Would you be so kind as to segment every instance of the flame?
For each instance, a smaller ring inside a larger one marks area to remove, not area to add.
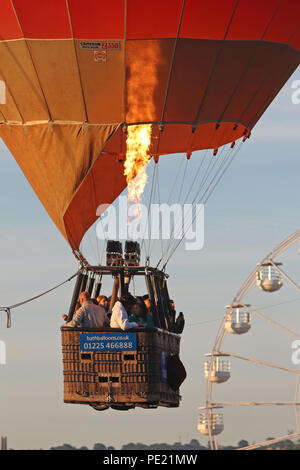
[[[130,62],[127,89],[127,122],[147,122],[155,120],[155,107],[153,98],[158,82],[157,74],[158,64],[161,63],[159,44],[155,41],[145,41],[142,49],[133,43],[132,46],[131,56],[135,59]],[[150,159],[150,151],[152,131],[152,124],[129,125],[127,129],[126,150],[126,159],[124,165],[124,174],[126,177],[128,188],[128,201],[132,202],[139,205],[148,179],[146,171],[146,167]]]
[[[127,146],[126,159],[124,165],[124,174],[126,178],[128,186],[128,200],[137,204],[141,203],[140,202],[148,179],[146,171],[146,167],[150,159],[149,150],[151,142],[151,138],[152,124],[148,125],[139,125],[129,126],[127,135],[126,146]]]

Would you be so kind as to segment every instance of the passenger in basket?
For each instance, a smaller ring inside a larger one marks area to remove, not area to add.
[[[176,313],[175,304],[173,300],[170,300],[171,308],[172,312],[169,316],[170,331],[180,334],[183,332],[185,324],[185,320],[184,315],[181,311],[175,321]]]
[[[93,328],[101,328],[109,326],[109,321],[106,314],[104,308],[94,304],[90,299],[90,295],[86,290],[79,295],[79,301],[81,306],[74,315],[72,320],[62,326],[72,327]]]
[[[151,304],[150,299],[148,294],[147,294],[140,297],[143,301],[149,313],[151,314]]]
[[[111,312],[109,310],[109,301],[107,296],[103,295],[99,296],[97,298],[98,305],[99,305],[104,308],[108,317],[109,319],[111,315]]]
[[[174,332],[175,330],[175,324],[176,312],[174,300],[170,300],[171,311],[168,317],[169,327],[170,331]]]
[[[80,302],[78,301],[77,300],[74,311],[72,315],[72,318],[80,307]],[[67,314],[63,314],[62,317],[64,321],[67,321],[68,317],[68,315]]]
[[[139,301],[142,301],[147,310],[147,312],[150,316],[152,320],[153,324],[154,324],[153,318],[153,314],[151,310],[151,302],[148,294],[146,294],[141,297],[137,297],[138,302]]]
[[[130,322],[128,318],[127,310],[129,311],[131,305],[133,305],[136,301],[134,297],[129,294],[127,296],[116,301],[112,309],[112,314],[110,322],[110,328],[119,328],[123,330],[127,330],[131,329],[138,328],[138,324],[135,322]]]
[[[140,326],[153,328],[154,326],[153,320],[151,316],[148,312],[147,308],[142,298],[137,298],[137,302],[130,306],[130,312],[129,321],[133,321],[135,322]]]
[[[176,320],[174,330],[175,333],[180,334],[182,333],[185,325],[185,321],[184,316],[182,312],[180,312]]]

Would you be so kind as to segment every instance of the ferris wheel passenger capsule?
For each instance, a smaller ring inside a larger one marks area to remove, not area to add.
[[[224,326],[227,331],[233,334],[243,334],[249,331],[251,327],[251,317],[250,313],[245,311],[240,311],[244,306],[237,304],[232,305],[227,305],[226,308],[231,310],[227,312],[226,317],[225,325]],[[248,306],[250,305],[245,305]]]
[[[218,354],[212,361],[210,360],[205,361],[204,366],[205,378],[211,382],[216,383],[223,383],[227,381],[230,377],[230,361],[220,360],[220,356]]]
[[[217,435],[221,433],[224,429],[223,419],[223,415],[219,413],[212,413],[211,411],[208,413],[200,413],[198,416],[198,423],[197,428],[200,433],[204,435],[209,435],[209,429],[210,427],[211,435]]]
[[[274,292],[280,289],[283,283],[281,273],[276,269],[272,263],[268,262],[257,265],[262,267],[258,270],[256,278],[256,283],[259,288],[260,289],[266,292]],[[281,265],[283,263],[273,263],[277,266]]]

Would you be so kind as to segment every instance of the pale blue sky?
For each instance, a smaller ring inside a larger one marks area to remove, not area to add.
[[[183,310],[186,315],[186,328],[182,337],[182,359],[187,369],[188,377],[181,390],[183,400],[179,409],[137,410],[126,413],[111,411],[97,413],[88,407],[63,404],[63,392],[60,335],[61,314],[67,310],[72,292],[72,283],[33,303],[13,311],[12,328],[6,331],[4,317],[1,313],[0,340],[5,340],[7,347],[7,366],[0,366],[0,435],[8,435],[9,446],[17,448],[46,448],[66,442],[76,445],[93,445],[96,441],[118,447],[127,442],[173,442],[181,438],[184,442],[194,437],[206,444],[207,438],[199,435],[196,428],[197,406],[203,405],[205,397],[205,382],[203,376],[203,355],[210,351],[224,312],[224,305],[230,302],[235,293],[258,261],[290,233],[298,229],[300,208],[299,187],[300,162],[299,155],[300,105],[292,104],[292,81],[300,78],[299,70],[292,77],[264,115],[213,195],[205,209],[205,246],[200,252],[187,252],[180,248],[169,265],[169,289],[176,302],[178,311]],[[9,152],[0,144],[1,183],[0,187],[1,305],[11,304],[40,292],[65,279],[76,271],[77,265],[70,250],[39,202]],[[294,382],[289,375],[233,362],[231,379],[216,390],[218,400],[258,400],[293,399]],[[228,409],[224,411],[225,430],[219,439],[221,443],[235,443],[241,438],[257,441],[271,435],[277,436],[295,427],[292,411],[281,408],[277,410]],[[258,321],[246,337],[230,338],[227,347],[232,350],[290,366],[291,339]],[[268,310],[274,318],[294,329],[299,328],[299,302]],[[281,292],[271,295],[260,293],[252,294],[251,303],[256,306],[265,306],[297,297],[296,289],[283,288]],[[286,268],[296,276],[300,259],[295,246],[288,257]],[[210,323],[199,323],[219,319]]]

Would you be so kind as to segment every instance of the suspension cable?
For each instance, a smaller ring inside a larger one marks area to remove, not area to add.
[[[174,190],[180,174],[182,165],[183,165],[184,160],[181,158],[180,157],[180,162],[178,166],[178,168],[175,179],[174,180],[172,187],[171,187],[167,201],[167,204],[169,204],[171,199],[171,197],[175,191]]]
[[[158,169],[157,171],[156,180],[155,191],[159,206],[160,206],[161,202],[160,191],[159,172]],[[148,255],[150,259],[154,246],[154,241],[153,239],[152,241],[150,236],[149,243],[149,248]],[[159,231],[159,238],[160,238],[162,253],[163,251],[163,244],[161,231]],[[159,160],[156,165],[158,167],[159,164]]]
[[[9,328],[11,325],[10,316],[11,310],[26,304],[35,300],[55,290],[70,281],[79,274],[77,272],[64,281],[57,285],[45,291],[40,294],[20,302],[6,307],[0,307],[0,311],[5,311],[7,314],[7,327]]]
[[[175,198],[178,200],[178,204],[180,204],[183,193],[183,189],[187,171],[189,159],[186,159],[186,163],[184,167],[184,170],[182,174],[181,183],[179,187],[179,191],[178,198]],[[174,226],[172,226],[171,231],[170,237],[166,247],[162,252],[158,265],[159,265],[162,259],[166,256],[169,251],[170,247],[172,243],[172,239],[174,232]],[[169,197],[167,205],[169,202],[170,198]],[[183,159],[180,161],[183,162]],[[177,177],[176,180],[178,179]]]
[[[212,187],[207,188],[206,193],[209,188],[210,190],[207,196],[203,202],[205,204],[208,200],[212,193],[215,189],[218,184],[234,159],[238,153],[241,147],[242,142],[241,141],[238,147],[235,152],[231,155],[231,157],[215,183]],[[182,236],[169,255],[163,267],[164,270],[166,266],[170,259],[173,255],[183,240],[187,230],[191,227],[194,222],[195,219],[198,214],[198,212],[197,211],[188,227],[184,232]],[[213,180],[219,175],[216,174]]]
[[[148,228],[149,231],[149,220],[150,209],[152,201],[153,194],[156,180],[157,169],[157,165],[155,162],[154,165],[152,176],[151,189],[148,207],[147,211],[148,215],[148,223],[146,226],[145,224],[145,229],[143,235],[143,237],[141,243],[141,252],[143,247],[145,252],[146,258],[146,262],[149,257],[149,245],[147,250],[145,241],[145,237],[146,229]]]
[[[212,143],[217,131],[220,133],[220,130],[217,126],[215,130],[212,134],[208,146],[195,174],[191,185],[189,188],[184,200],[183,205],[186,204],[188,198],[192,191],[194,185],[197,180],[203,165],[207,157],[212,146]],[[199,184],[198,189],[196,189],[195,195],[192,204],[193,204],[199,195],[212,171],[216,165],[220,158],[210,158],[207,164],[205,169],[204,174],[201,179]],[[175,242],[174,231],[175,227],[172,227],[172,231],[169,242],[166,249],[163,254],[158,264],[159,265],[161,261],[167,257],[172,245],[174,246]],[[224,135],[226,129],[223,129],[222,138],[220,135],[219,143]],[[219,155],[219,156],[223,154],[225,146],[223,146]],[[183,232],[183,228],[181,226],[181,233]],[[213,178],[210,184],[212,184]]]
[[[201,199],[206,193],[208,191],[219,172],[226,159],[229,155],[231,149],[229,149],[225,156],[223,161],[221,158],[217,159],[211,159],[206,169],[204,176],[203,176],[198,189],[192,201],[192,206],[194,205],[197,198]],[[172,246],[176,245],[177,235],[180,236],[180,232],[181,233],[185,234],[184,229],[184,222],[182,221],[181,227],[177,227],[177,231],[175,233],[175,225],[173,228],[169,243],[168,248],[165,252],[163,258],[166,258]],[[208,185],[204,193],[201,197],[199,196],[207,181],[210,175],[216,166],[220,162],[219,168]],[[225,146],[221,151],[221,156],[224,152]],[[191,223],[187,230],[189,229],[192,224]],[[190,212],[192,209],[190,207]],[[213,165],[212,163],[213,160]]]
[[[171,239],[169,244],[168,249],[164,254],[164,259],[166,259],[169,253],[170,249],[176,245],[176,240],[178,239],[177,234],[179,237],[181,232],[182,234],[183,238],[186,232],[192,225],[194,221],[194,218],[191,223],[187,229],[185,231],[183,221],[180,228],[177,227],[177,232],[172,233],[173,239]],[[196,200],[199,196],[204,185],[203,181],[203,177],[200,184],[198,189],[192,201],[192,206],[194,205]],[[218,160],[215,160],[210,172],[213,170]],[[213,178],[212,180],[206,191],[208,190],[214,179]],[[215,178],[218,173],[220,169],[221,168],[219,168],[216,173],[214,178]],[[222,161],[221,159],[221,163],[220,167],[222,165]],[[191,207],[189,213],[192,209]],[[225,148],[223,147],[222,151]],[[204,173],[207,174],[207,171]],[[205,196],[206,192],[204,192]],[[208,168],[210,165],[209,163]]]

